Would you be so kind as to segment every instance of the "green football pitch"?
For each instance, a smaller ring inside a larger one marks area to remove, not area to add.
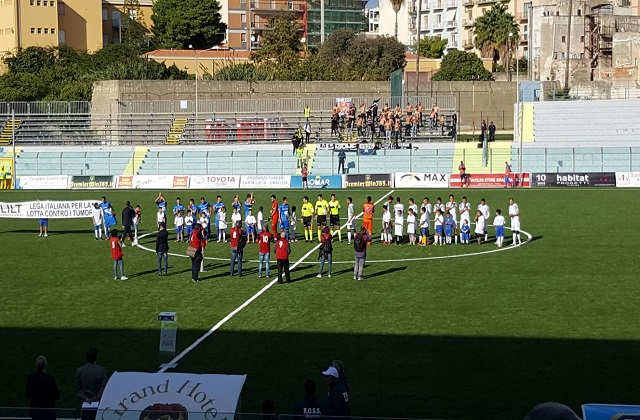
[[[301,396],[303,382],[310,377],[322,387],[321,371],[337,358],[345,363],[354,415],[432,418],[521,419],[534,404],[551,400],[565,402],[577,410],[582,402],[637,403],[638,356],[640,347],[640,309],[638,241],[633,218],[640,203],[638,191],[607,189],[543,189],[539,190],[397,190],[390,195],[416,199],[466,195],[474,208],[484,196],[491,208],[506,211],[510,195],[520,204],[522,228],[532,236],[527,244],[514,248],[507,230],[507,246],[498,252],[494,243],[436,247],[386,246],[379,243],[379,205],[376,214],[376,239],[370,248],[363,282],[353,281],[352,246],[335,243],[333,277],[317,279],[317,250],[304,257],[317,244],[292,243],[293,283],[272,286],[177,362],[178,372],[248,374],[241,400],[243,412],[260,412],[262,400],[274,400],[278,412],[287,413]],[[37,355],[45,354],[62,391],[59,407],[77,407],[73,386],[75,368],[83,363],[87,347],[99,348],[99,362],[110,371],[158,371],[159,311],[177,311],[179,320],[178,353],[185,349],[274,279],[275,263],[271,279],[257,279],[257,244],[248,244],[242,278],[229,277],[229,244],[209,244],[203,283],[192,283],[185,244],[170,243],[169,276],[158,277],[156,255],[139,247],[126,246],[124,260],[129,281],[114,281],[108,241],[94,241],[91,220],[50,220],[49,238],[38,237],[38,220],[0,219],[1,262],[0,327],[3,336],[0,406],[25,406],[24,383]],[[16,191],[0,193],[0,201],[96,199],[105,194],[118,214],[126,201],[143,206],[142,245],[152,249],[156,191],[125,191]],[[359,208],[368,194],[377,200],[390,194],[386,190],[337,190],[345,221],[347,194]],[[214,191],[165,192],[171,209],[174,196],[215,199]],[[316,191],[276,191],[299,209],[305,192],[315,201]],[[258,205],[268,206],[270,192],[257,192]],[[223,191],[227,205],[235,192]]]

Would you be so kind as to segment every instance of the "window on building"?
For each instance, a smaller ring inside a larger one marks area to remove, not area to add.
[[[66,41],[65,32],[64,30],[60,30],[58,33],[58,39],[59,43],[60,43],[64,44]]]
[[[55,34],[56,33],[56,29],[55,28],[51,28],[51,34]]]
[[[49,1],[50,7],[54,7],[55,6],[55,2],[54,1],[50,1],[50,3]]]
[[[437,24],[441,24],[442,22],[442,15],[440,14],[438,14],[436,20]]]
[[[37,28],[37,32],[38,34],[42,34],[42,28]]]
[[[562,43],[566,43],[566,36],[561,36],[561,41]]]
[[[65,14],[65,3],[61,2],[58,2],[58,15],[60,16],[64,16]]]
[[[35,34],[36,30],[35,28],[31,28],[31,34]]]
[[[584,43],[585,37],[584,36],[580,36],[580,42],[583,43]]]
[[[293,1],[289,1],[288,4],[288,9],[290,10],[294,10],[294,3]]]
[[[44,34],[48,34],[49,32],[49,28],[44,28]]]
[[[523,24],[524,33],[528,33],[528,26],[526,23],[524,26]]]
[[[44,0],[43,2],[43,6],[48,6],[48,0]]]
[[[581,16],[582,15],[581,10],[582,9],[578,9],[577,12],[577,16]]]
[[[103,21],[107,21],[108,19],[108,12],[107,8],[102,8],[102,19]]]
[[[35,0],[30,0],[30,5],[33,6],[34,6],[35,2]]]
[[[245,43],[243,42],[246,42],[246,33],[242,33],[240,34],[241,42]]]

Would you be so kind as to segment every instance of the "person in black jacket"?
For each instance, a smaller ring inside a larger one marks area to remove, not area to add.
[[[161,223],[156,238],[156,250],[158,261],[158,271],[160,276],[167,275],[168,265],[168,253],[169,249],[168,240],[168,234],[165,223]]]
[[[133,242],[133,236],[131,226],[133,224],[133,220],[135,216],[135,210],[131,206],[130,202],[127,200],[126,205],[122,211],[122,223],[123,231],[121,239],[122,244],[123,248],[125,245],[124,243],[127,237]]]
[[[56,381],[54,377],[46,373],[47,361],[44,356],[38,356],[35,363],[36,367],[36,372],[28,376],[27,380],[25,396],[31,400],[29,416],[34,420],[56,420],[55,402],[60,398],[60,393]]]
[[[330,366],[327,370],[322,372],[324,376],[324,381],[328,388],[328,396],[329,414],[334,417],[347,416],[351,415],[350,411],[349,392],[339,380],[339,372],[334,366]]]
[[[304,382],[305,395],[303,399],[296,403],[293,410],[294,415],[304,416],[307,418],[316,418],[329,415],[329,410],[326,403],[317,399],[316,394],[316,384],[313,380],[309,379]]]

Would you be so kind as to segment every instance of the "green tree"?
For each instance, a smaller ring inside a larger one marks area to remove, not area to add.
[[[145,26],[143,13],[140,7],[139,0],[124,0],[122,21],[122,42],[131,46],[142,52],[147,50],[149,45],[150,38],[149,29]]]
[[[392,6],[392,8],[395,13],[395,30],[394,32],[396,40],[398,39],[398,14],[401,8],[405,1],[406,0],[389,0]]]
[[[15,54],[9,54],[4,57],[4,60],[7,65],[9,72],[16,73],[36,73],[43,69],[54,65],[56,58],[56,50],[50,47],[29,47],[24,49],[18,49]]]
[[[462,51],[454,50],[445,55],[441,62],[441,66],[438,72],[433,76],[433,80],[440,81],[455,81],[478,80],[489,80],[492,74],[485,69],[481,60],[476,54]]]
[[[156,0],[153,6],[153,12],[152,19],[154,24],[152,28],[154,47],[161,48],[188,49],[190,44],[195,49],[205,49],[219,44],[224,40],[227,27],[221,20],[220,9],[220,3],[216,0]]]
[[[441,58],[448,42],[448,39],[442,39],[436,36],[430,36],[420,39],[416,48],[420,56],[434,59]]]
[[[483,57],[492,58],[494,62],[501,61],[503,66],[507,67],[507,51],[515,46],[519,37],[519,25],[515,23],[514,17],[508,11],[507,7],[501,4],[494,4],[492,8],[476,19],[474,26],[474,42],[475,46],[481,53]]]
[[[319,46],[318,51],[318,55],[325,59],[336,60],[343,60],[348,57],[350,44],[357,36],[356,32],[350,29],[339,28],[335,30],[326,38],[324,43]]]
[[[269,30],[264,32],[263,41],[261,47],[253,53],[252,58],[258,63],[269,61],[275,62],[279,69],[283,70],[287,67],[293,68],[298,66],[300,58],[299,54],[301,47],[299,30],[301,26],[297,21],[293,13],[286,11],[282,11],[276,13],[270,20],[268,24]]]
[[[373,38],[368,38],[363,36],[359,36],[350,42],[349,51],[349,55],[350,59],[345,63],[343,68],[344,80],[389,80],[390,74],[396,70],[402,68],[406,65],[405,54],[405,46],[392,37],[380,36]]]

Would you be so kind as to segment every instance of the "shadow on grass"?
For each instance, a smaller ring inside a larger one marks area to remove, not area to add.
[[[336,358],[344,362],[351,392],[353,415],[462,419],[520,419],[537,403],[551,400],[565,402],[578,411],[580,404],[590,402],[637,403],[636,379],[640,373],[640,366],[637,362],[639,342],[615,341],[520,338],[387,335],[323,333],[288,333],[220,330],[180,361],[176,372],[248,374],[242,397],[242,411],[259,413],[262,400],[273,399],[279,413],[288,413],[301,395],[302,384],[309,377],[322,384],[321,372]],[[75,407],[74,384],[75,369],[82,364],[86,348],[96,345],[100,351],[99,362],[110,371],[158,371],[159,330],[49,329],[0,328],[5,344],[3,359],[11,362],[3,365],[3,380],[0,384],[0,406],[23,406],[28,403],[23,394],[25,377],[31,370],[36,356],[44,354],[49,360],[48,372],[56,377],[62,394],[58,407]],[[205,330],[178,330],[179,352],[204,334]],[[324,395],[323,387],[319,385],[318,395]]]

